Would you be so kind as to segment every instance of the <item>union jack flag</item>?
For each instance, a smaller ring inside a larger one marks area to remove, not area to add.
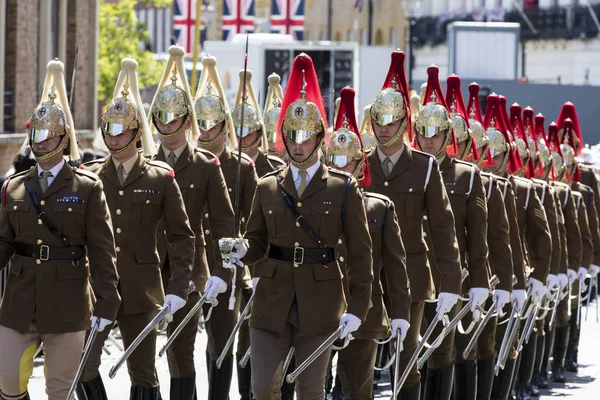
[[[305,0],[272,0],[271,21],[271,33],[292,34],[296,40],[302,40],[304,32],[304,20]]]
[[[231,40],[235,34],[253,33],[255,28],[254,22],[255,12],[255,0],[223,0],[222,31],[222,40]]]
[[[173,4],[174,11],[173,16],[173,31],[175,42],[183,47],[187,53],[191,53],[193,51],[193,47],[195,28],[195,21],[197,1],[201,0],[175,0]],[[205,34],[205,28],[204,23],[202,23],[201,30],[201,42],[203,42]],[[202,0],[202,4],[205,5],[205,0]]]

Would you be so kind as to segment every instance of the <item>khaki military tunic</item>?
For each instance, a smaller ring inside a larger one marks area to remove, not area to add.
[[[454,218],[449,199],[435,158],[405,146],[400,158],[387,178],[382,169],[380,159],[376,148],[372,149],[367,156],[372,174],[372,184],[367,190],[385,195],[394,202],[404,244],[407,255],[407,267],[411,290],[411,297],[413,302],[434,298],[439,285],[439,292],[461,293],[461,272],[459,250],[454,224]],[[440,284],[434,285],[430,266],[427,257],[427,250],[432,250],[435,255],[436,265],[440,275]],[[433,249],[429,249],[423,227],[423,221],[428,221]]]
[[[592,218],[590,221],[590,228],[592,231],[592,235],[594,238],[596,231],[600,231],[600,189],[598,180],[594,171],[585,165],[579,164],[580,174],[580,182],[591,188],[593,195],[593,199],[587,199],[586,204],[589,212],[591,208],[591,203],[593,202],[599,222],[598,228],[594,230]],[[594,257],[593,264],[600,265],[600,244],[594,239]]]
[[[562,208],[564,218],[566,245],[567,262],[564,269],[560,273],[566,273],[568,268],[576,271],[581,266],[582,254],[582,240],[578,220],[578,216],[576,204],[573,196],[572,189],[566,184],[554,181],[550,184],[555,188],[559,203]]]
[[[535,189],[540,201],[543,206],[551,238],[551,245],[550,266],[547,273],[542,276],[534,272],[534,277],[544,283],[546,283],[547,274],[557,269],[557,265],[560,261],[560,244],[558,225],[558,215],[552,187],[545,181],[537,179],[530,179],[534,184]],[[530,247],[528,242],[526,242],[526,246]]]
[[[589,268],[592,262],[593,258],[594,247],[588,219],[588,213],[585,202],[581,193],[573,190],[574,199],[577,212],[578,223],[580,230],[582,242],[582,250],[581,265],[579,266],[589,270]]]
[[[583,204],[587,211],[587,219],[589,227],[589,231],[593,248],[593,255],[590,264],[596,263],[594,262],[599,247],[600,249],[600,230],[597,210],[594,201],[594,193],[591,187],[578,182],[573,182],[571,186],[573,190],[579,192],[581,195],[581,201]],[[585,267],[588,258],[584,255],[584,260],[582,263]],[[585,245],[590,246],[584,242],[588,241],[582,237],[584,247]],[[581,220],[580,216],[579,220]]]
[[[535,189],[534,183],[527,179],[512,176],[508,179],[512,184],[515,190],[515,196],[517,211],[517,220],[519,224],[519,229],[521,234],[523,250],[529,271],[530,276],[545,284],[547,274],[550,268],[550,261],[552,246],[550,231],[547,220],[545,211]]]
[[[91,315],[110,320],[115,320],[120,301],[116,287],[118,279],[115,264],[115,251],[111,220],[103,190],[102,182],[94,174],[76,169],[65,163],[46,191],[42,193],[36,167],[11,177],[4,185],[1,192],[0,221],[0,269],[5,268],[12,257],[10,273],[0,310],[0,325],[7,327],[22,333],[27,333],[34,320],[38,334],[56,334],[89,330]],[[42,209],[46,211],[53,224],[70,239],[73,246],[84,246],[88,254],[79,260],[54,260],[50,249],[49,260],[15,255],[15,247],[17,243],[28,245],[47,245],[51,249],[65,247],[59,237],[50,232],[47,226],[38,222],[38,214],[27,191],[26,186],[34,192]]]
[[[256,160],[254,161],[255,167],[256,172],[259,178],[265,176],[266,174],[285,167],[286,163],[278,157],[270,155],[265,154],[259,150]]]
[[[174,167],[175,177],[183,198],[190,225],[195,235],[195,257],[192,278],[196,287],[196,291],[202,291],[209,276],[209,267],[205,255],[205,248],[206,244],[203,227],[203,219],[206,215],[213,229],[211,236],[213,242],[208,245],[218,248],[218,239],[229,236],[233,225],[233,208],[229,197],[225,180],[221,171],[219,159],[210,152],[188,144],[179,157]],[[227,270],[220,265],[221,256],[220,252],[214,252],[217,262],[211,274],[218,276],[228,283],[231,278],[231,271]],[[161,260],[165,260],[167,250],[163,223],[159,228],[160,241],[166,245],[158,247]],[[154,158],[159,161],[166,161],[162,145]]]
[[[119,183],[114,162],[111,157],[86,163],[81,167],[97,174],[104,184],[104,190],[111,213],[117,254],[117,267],[120,277],[120,287],[125,315],[151,312],[164,303],[164,292],[161,278],[159,257],[157,249],[157,228],[160,221],[164,219],[166,230],[167,243],[174,250],[170,258],[171,276],[166,292],[187,300],[191,273],[194,261],[194,234],[190,227],[181,192],[174,178],[174,173],[168,165],[157,161],[148,161],[139,154],[137,160],[123,184]]]
[[[499,188],[503,197],[509,225],[511,252],[512,252],[513,272],[516,278],[516,283],[513,288],[513,290],[524,290],[526,285],[525,278],[525,270],[526,268],[518,220],[515,195],[513,186],[508,179],[498,176],[494,176],[497,180]]]
[[[364,204],[355,180],[349,175],[327,167],[321,164],[300,197],[297,194],[290,167],[269,174],[260,180],[255,195],[245,237],[251,245],[243,261],[252,264],[265,257],[269,257],[269,247],[314,249],[319,247],[297,222],[279,190],[278,181],[293,198],[295,205],[306,221],[321,238],[326,248],[335,248],[340,237],[345,240],[348,251],[346,268],[350,298],[345,297],[342,281],[342,272],[337,261],[317,264],[300,263],[295,265],[291,262],[268,258],[254,267],[253,276],[261,278],[256,290],[249,327],[278,332],[284,332],[293,303],[297,305],[299,328],[303,334],[327,334],[335,330],[343,313],[348,312],[365,321],[371,298],[371,286],[373,281],[371,251],[372,242],[369,234]]]

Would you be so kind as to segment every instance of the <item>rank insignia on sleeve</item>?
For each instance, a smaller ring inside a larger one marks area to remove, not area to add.
[[[476,200],[476,205],[481,208],[481,209],[485,211],[486,209],[486,204],[485,199],[478,197]]]
[[[546,220],[546,215],[544,210],[542,209],[535,209],[534,212],[535,216],[543,220]]]

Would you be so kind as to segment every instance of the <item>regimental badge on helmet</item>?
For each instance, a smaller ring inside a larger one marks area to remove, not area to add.
[[[217,95],[213,93],[212,83],[208,82],[205,90],[201,97],[197,99],[195,106],[199,126],[201,130],[208,131],[218,124],[224,121],[227,117],[221,98]]]
[[[107,106],[106,111],[102,116],[101,121],[101,129],[103,133],[112,136],[116,136],[129,129],[138,129],[140,119],[137,111],[133,103],[129,101],[127,97],[129,94],[127,85],[124,85],[122,92],[122,96],[113,101]]]
[[[405,117],[407,108],[404,97],[397,89],[397,82],[393,81],[392,86],[383,90],[378,94],[371,107],[371,118],[381,126],[385,126],[402,119]]]
[[[164,87],[157,93],[154,105],[151,111],[154,118],[165,124],[167,124],[179,118],[187,116],[189,113],[188,103],[183,89],[177,86],[177,74],[176,70],[173,70],[173,75],[171,78],[171,84]]]
[[[62,136],[66,135],[66,117],[64,111],[59,105],[55,103],[56,95],[54,89],[48,94],[48,101],[42,103],[36,107],[30,120],[31,139],[33,143],[38,143],[57,136]]]
[[[261,145],[263,151],[267,151],[267,140],[263,124],[261,113],[251,80],[252,78],[252,72],[249,70],[241,70],[239,74],[240,82],[235,100],[234,107],[232,111],[232,118],[236,134],[238,138],[245,137],[254,132],[258,132],[256,139],[251,145],[243,147],[243,151],[248,151]],[[244,91],[244,75],[246,79],[245,84],[245,94]],[[243,124],[242,121],[242,107],[243,109]]]
[[[343,127],[333,132],[331,136],[327,152],[327,159],[329,163],[341,168],[354,161],[359,161],[363,158],[363,154],[358,135],[348,129],[349,124],[345,119]]]

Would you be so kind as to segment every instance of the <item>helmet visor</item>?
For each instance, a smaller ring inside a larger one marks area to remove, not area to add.
[[[304,143],[316,134],[314,131],[306,130],[288,130],[285,134],[286,137],[295,143],[300,144]]]
[[[372,117],[375,122],[379,125],[382,126],[386,126],[400,119],[398,116],[391,114],[385,114],[377,112],[372,112]]]
[[[216,120],[197,120],[200,130],[204,131],[208,131],[210,130],[220,123],[222,121]]]
[[[48,129],[32,129],[31,132],[31,139],[33,143],[39,143],[56,136],[58,135],[54,132]]]
[[[104,135],[117,136],[121,134],[125,131],[131,129],[131,128],[123,124],[119,123],[117,123],[107,122],[107,123],[102,124],[101,129]]]
[[[447,130],[448,129],[436,126],[417,126],[416,128],[419,135],[420,135],[426,138],[431,138],[440,133],[444,134]]]
[[[172,112],[162,111],[158,111],[154,112],[154,117],[158,120],[164,124],[167,124],[181,117],[176,114]]]

